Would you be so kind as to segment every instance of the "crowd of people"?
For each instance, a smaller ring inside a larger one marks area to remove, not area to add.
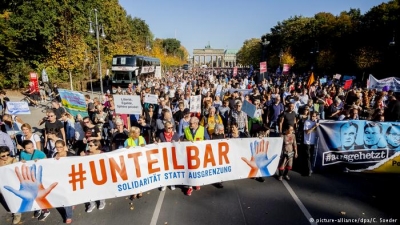
[[[345,91],[339,80],[327,78],[327,83],[321,84],[318,78],[313,82],[309,82],[309,75],[279,74],[270,74],[262,76],[244,70],[233,76],[231,70],[218,70],[201,69],[190,71],[170,71],[164,74],[161,79],[150,76],[142,77],[138,85],[129,84],[127,88],[121,87],[113,87],[101,96],[93,98],[85,94],[88,116],[71,116],[61,104],[57,93],[52,92],[57,98],[52,99],[53,109],[47,110],[44,117],[38,121],[38,126],[44,125],[43,133],[33,133],[32,125],[24,122],[17,116],[7,114],[4,102],[9,101],[4,91],[0,91],[0,102],[3,110],[0,137],[0,166],[8,165],[18,161],[39,160],[45,158],[53,158],[99,154],[122,148],[129,148],[153,143],[185,141],[194,141],[233,138],[264,137],[268,136],[283,137],[282,153],[277,170],[277,180],[290,180],[289,173],[293,166],[294,159],[300,156],[303,160],[294,162],[299,164],[300,172],[307,176],[312,176],[312,159],[316,142],[316,130],[320,120],[355,120],[362,119],[376,121],[400,121],[400,103],[392,91],[367,90],[355,86]],[[141,95],[143,110],[140,115],[119,114],[115,112],[114,95]],[[190,96],[201,96],[201,112],[190,112]],[[97,206],[100,211],[106,207],[105,200],[100,200],[98,206],[94,201],[87,204],[86,212],[90,214]],[[241,109],[245,101],[254,105],[256,109],[254,115],[249,115]],[[44,221],[51,211],[46,209],[34,212],[34,216]],[[146,94],[158,95],[158,104],[145,103],[144,98]],[[65,207],[65,223],[71,223],[73,207]],[[200,186],[184,187],[186,195],[191,196],[194,190],[200,190]],[[13,223],[18,224],[21,219],[21,214],[15,213]],[[46,101],[48,92],[43,92],[44,98],[35,97],[36,101]],[[130,196],[131,200],[142,197],[141,193]],[[264,182],[264,177],[256,177],[257,181]],[[216,183],[216,187],[223,188],[223,183]],[[166,187],[160,189],[165,192]]]

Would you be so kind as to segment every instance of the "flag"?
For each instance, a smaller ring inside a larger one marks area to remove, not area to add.
[[[45,69],[43,67],[42,74],[42,82],[45,82],[43,83],[49,82],[48,76]]]
[[[336,74],[335,76],[334,74],[334,79],[340,80],[341,76],[341,74]]]
[[[248,74],[249,78],[252,74],[254,70],[253,66],[251,65],[250,64],[250,69]]]
[[[342,89],[346,90],[350,89],[352,84],[352,80],[346,80],[344,86],[344,88]]]
[[[312,72],[311,74],[308,81],[307,86],[308,89],[315,81],[314,75]]]
[[[281,74],[281,70],[280,66],[279,66],[276,71],[276,74],[279,75]]]

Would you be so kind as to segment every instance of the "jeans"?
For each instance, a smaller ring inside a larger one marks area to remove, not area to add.
[[[93,202],[90,202],[90,204],[89,208],[93,207],[93,205],[96,206],[96,202],[95,201],[91,201]],[[105,200],[103,199],[104,200],[99,200],[99,204],[105,204]]]
[[[323,112],[320,112],[320,118],[321,120],[325,120],[325,111],[321,111]]]
[[[73,213],[73,211],[72,206],[66,206],[68,207],[64,207],[66,215],[65,213],[65,215],[66,217],[64,218],[68,219],[72,219]]]
[[[315,159],[314,158],[314,145],[311,145],[305,144],[305,156],[307,164],[307,171],[305,172],[311,173],[312,171],[312,164],[311,160]]]

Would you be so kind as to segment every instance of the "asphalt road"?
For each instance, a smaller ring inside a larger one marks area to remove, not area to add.
[[[180,186],[174,191],[168,189],[164,192],[157,189],[144,193],[142,198],[131,201],[125,197],[106,200],[106,207],[102,210],[95,209],[92,213],[86,213],[84,204],[78,205],[74,208],[73,224],[94,224],[98,225],[107,224],[130,224],[189,225],[221,224],[242,225],[265,224],[271,225],[294,224],[328,224],[400,224],[400,210],[398,205],[400,198],[398,193],[400,185],[400,175],[394,174],[371,174],[331,172],[317,173],[310,177],[301,176],[297,171],[291,171],[291,181],[279,181],[274,177],[269,177],[262,183],[252,179],[247,179],[224,182],[224,188],[218,189],[212,185],[202,186],[200,191],[194,191],[191,197],[186,196]],[[21,224],[63,224],[63,219],[58,209],[50,209],[51,213],[44,223],[32,218],[33,212],[23,213]],[[21,115],[22,119],[38,129],[37,122],[44,115],[41,108],[31,108],[32,115]],[[12,224],[12,216],[0,205],[0,224]],[[11,97],[16,100],[21,97]]]

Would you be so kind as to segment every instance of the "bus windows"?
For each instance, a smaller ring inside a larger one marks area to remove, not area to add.
[[[130,79],[129,72],[125,71],[115,71],[114,73],[113,80],[124,81],[128,81],[128,83]]]
[[[143,58],[141,57],[136,57],[136,66],[139,67],[143,66]]]
[[[135,57],[124,56],[121,56],[117,57],[113,57],[112,61],[112,65],[115,66],[135,66]]]

